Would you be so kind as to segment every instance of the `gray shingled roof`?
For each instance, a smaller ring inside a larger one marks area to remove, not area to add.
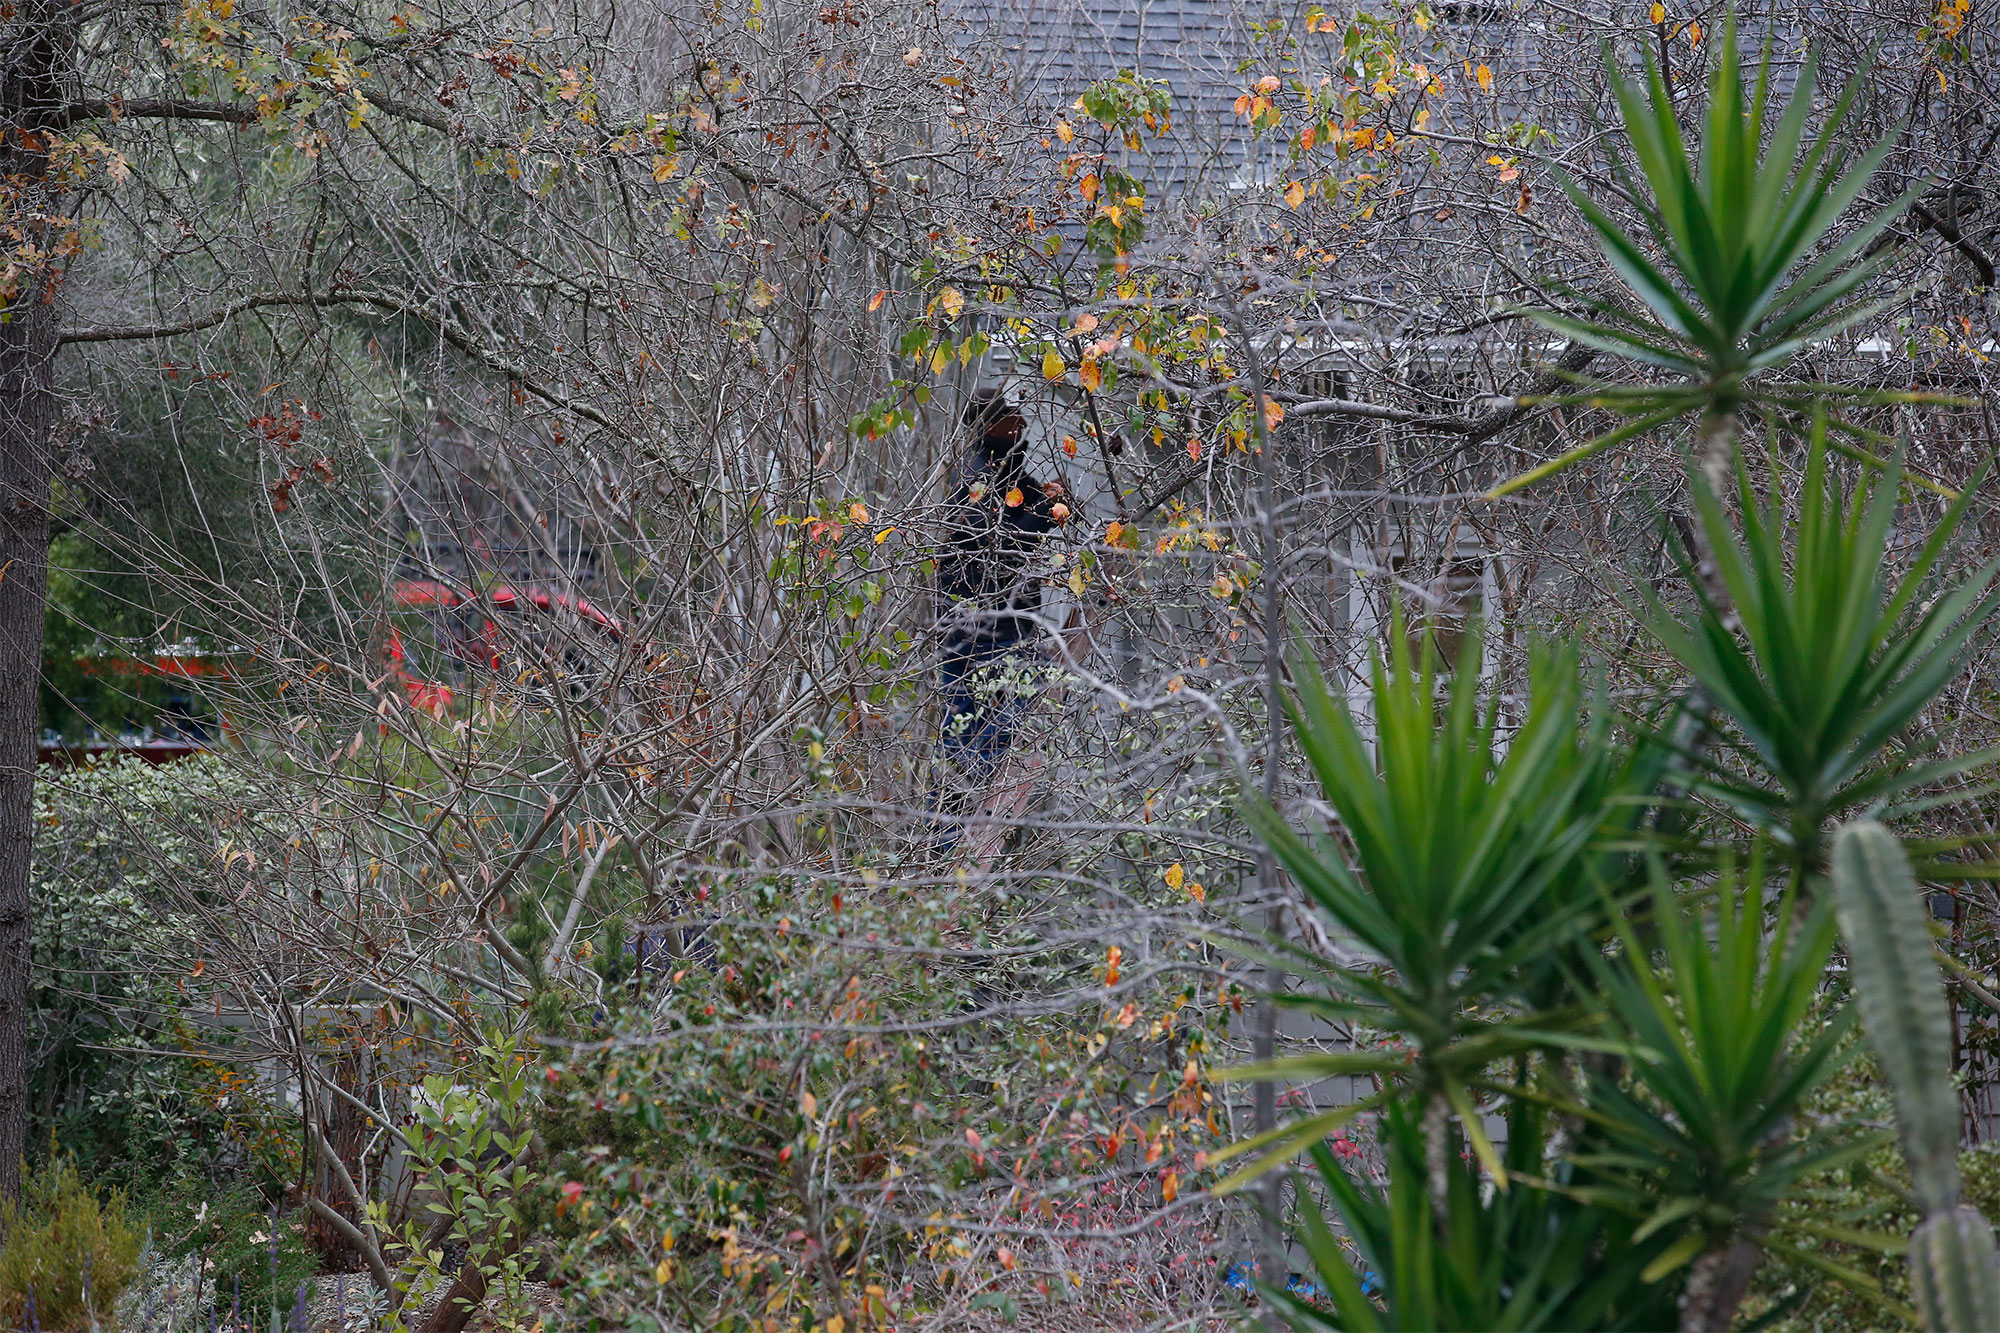
[[[1173,92],[1173,127],[1163,141],[1154,143],[1141,167],[1152,189],[1224,188],[1243,162],[1243,142],[1232,102],[1242,89],[1237,66],[1251,47],[1232,0],[962,0],[955,12],[983,42],[991,42],[1003,61],[1015,69],[1015,93],[1026,106],[1052,114],[1064,111],[1085,88],[1124,69],[1168,82]]]

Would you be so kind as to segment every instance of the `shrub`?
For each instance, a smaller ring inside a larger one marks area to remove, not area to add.
[[[87,1327],[108,1315],[122,1293],[138,1274],[142,1243],[141,1228],[128,1216],[123,1194],[115,1189],[104,1202],[84,1184],[71,1158],[54,1155],[28,1175],[20,1203],[0,1205],[0,1316],[10,1328],[38,1327],[53,1330]]]
[[[154,1247],[167,1264],[192,1263],[203,1273],[198,1305],[177,1307],[176,1316],[188,1316],[196,1328],[212,1316],[219,1321],[247,1319],[252,1325],[269,1323],[266,1314],[271,1307],[289,1311],[299,1285],[313,1279],[317,1267],[296,1212],[275,1216],[268,1200],[252,1185],[241,1180],[219,1184],[203,1175],[184,1175],[157,1183],[150,1191],[135,1195],[151,1219]]]

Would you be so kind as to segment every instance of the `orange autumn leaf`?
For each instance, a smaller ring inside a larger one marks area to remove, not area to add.
[[[880,309],[887,295],[886,289],[875,293],[868,306],[868,310],[872,313]]]
[[[1024,501],[1024,492],[1018,487],[1013,487],[1006,493],[1005,500],[1008,507],[1019,507]]]
[[[1299,208],[1302,203],[1306,193],[1305,187],[1300,181],[1295,179],[1289,183],[1284,193],[1284,198],[1289,207],[1295,210]]]
[[[1079,376],[1082,386],[1089,391],[1096,391],[1101,386],[1102,374],[1099,363],[1093,359],[1086,359],[1079,368]]]
[[[1489,67],[1482,63],[1477,68],[1475,72],[1476,81],[1483,92],[1491,92],[1493,84],[1493,74]]]

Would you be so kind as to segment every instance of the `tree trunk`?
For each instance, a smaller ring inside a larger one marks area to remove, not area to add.
[[[1701,1255],[1691,1268],[1682,1299],[1681,1333],[1728,1333],[1763,1256],[1761,1245],[1756,1236],[1743,1235],[1726,1246]]]
[[[60,212],[46,185],[46,129],[60,106],[60,78],[75,38],[73,7],[61,0],[23,0],[0,30],[0,190],[0,213],[22,229],[17,243],[35,247],[44,258],[24,266],[12,295],[0,294],[0,506],[0,1198],[18,1196],[26,1137],[32,814],[50,514],[50,439],[55,413],[53,372],[58,316],[50,219]]]

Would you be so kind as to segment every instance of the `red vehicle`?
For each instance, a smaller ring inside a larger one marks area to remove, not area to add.
[[[451,685],[438,678],[440,667],[449,667],[454,675],[468,667],[496,672],[501,667],[506,633],[518,634],[523,618],[570,612],[604,638],[616,643],[624,633],[621,624],[584,597],[537,587],[501,584],[480,593],[456,588],[440,580],[399,580],[393,587],[394,604],[402,611],[422,613],[431,650],[441,655],[437,661],[413,660],[411,648],[396,625],[391,625],[385,650],[393,675],[413,707],[440,714],[455,698]]]
[[[38,744],[38,762],[57,767],[74,766],[111,756],[130,757],[155,765],[170,762],[209,750],[218,735],[226,737],[231,733],[226,717],[210,717],[194,699],[170,699],[156,720],[159,730],[148,727],[144,732],[70,740],[49,731]],[[180,644],[144,659],[107,652],[74,659],[84,676],[131,682],[144,679],[189,682],[229,680],[234,674],[230,664],[231,653],[207,653]]]

